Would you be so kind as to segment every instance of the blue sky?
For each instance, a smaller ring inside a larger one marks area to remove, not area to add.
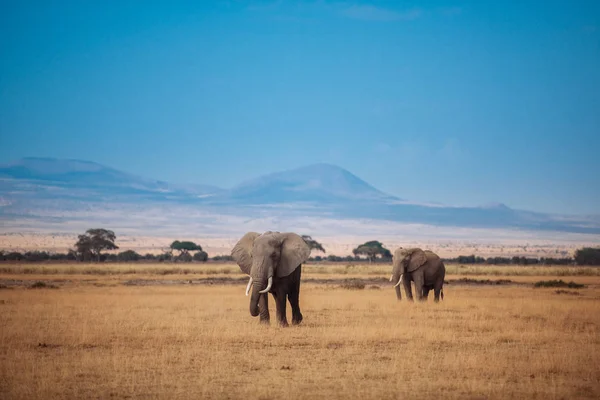
[[[565,213],[600,213],[600,2],[594,1],[439,1],[417,2],[237,1],[54,1],[4,0],[0,6],[0,163],[30,155],[90,160],[149,177],[178,182],[206,183],[227,187],[264,173],[320,162],[332,163],[347,169],[382,190],[406,199],[468,206],[500,201],[516,208]]]

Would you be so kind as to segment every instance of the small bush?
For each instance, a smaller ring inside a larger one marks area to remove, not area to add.
[[[142,257],[141,255],[136,252],[132,250],[129,250],[121,252],[117,255],[116,256],[116,260],[122,262],[133,262],[138,261],[143,258]]]
[[[353,280],[348,280],[344,282],[344,283],[340,285],[341,288],[349,290],[362,290],[365,288],[365,284],[360,280],[352,279]]]
[[[175,260],[178,262],[192,262],[193,259],[191,254],[187,253],[183,253],[178,256],[177,256]]]
[[[208,254],[204,251],[200,250],[202,251],[198,251],[193,255],[193,259],[194,261],[205,262],[208,260]]]
[[[58,289],[58,286],[40,281],[38,281],[29,286],[30,289]]]
[[[571,291],[559,289],[554,292],[556,294],[565,294],[570,295],[579,296],[581,295],[579,292],[575,291]]]
[[[21,253],[17,252],[11,252],[3,255],[3,259],[7,261],[19,261],[24,260],[24,256]]]
[[[220,255],[212,257],[212,260],[217,261],[233,261],[233,257],[229,255]]]
[[[161,254],[156,257],[156,260],[160,262],[165,262],[172,261],[173,257],[171,253],[167,252]]]
[[[23,255],[24,259],[28,261],[35,262],[45,261],[50,259],[50,254],[44,251],[31,251],[24,254]]]
[[[582,284],[578,284],[572,281],[567,283],[562,280],[550,280],[548,281],[539,281],[534,284],[534,287],[550,287],[571,288],[583,288],[586,286]]]
[[[444,284],[456,283],[461,284],[484,285],[504,285],[513,283],[512,280],[504,279],[493,280],[487,279],[483,280],[483,279],[462,278],[451,281],[444,281]]]

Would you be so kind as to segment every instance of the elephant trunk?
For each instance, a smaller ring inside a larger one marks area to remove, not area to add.
[[[272,285],[274,269],[269,258],[265,257],[255,259],[256,264],[253,266],[251,274],[252,283],[250,301],[250,314],[254,317],[258,316],[260,313],[259,301],[261,296],[268,296],[268,290],[270,290]]]
[[[398,287],[401,280],[403,276],[404,271],[402,267],[403,266],[399,266],[395,265],[394,266],[390,280],[394,286],[394,287]]]
[[[253,284],[252,289],[252,293],[250,297],[250,313],[252,317],[255,317],[259,315],[259,302],[261,294],[260,291],[262,289],[261,285],[257,282]]]

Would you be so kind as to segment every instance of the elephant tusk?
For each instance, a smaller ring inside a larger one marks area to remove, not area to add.
[[[397,284],[393,286],[395,287],[399,286],[401,284],[403,277],[403,273],[400,277],[400,278]]]
[[[253,278],[251,277],[250,277],[246,290],[246,296],[248,296],[250,290],[253,282]]]
[[[390,277],[389,281],[392,282],[393,280],[393,273]]]
[[[271,289],[272,285],[272,280],[273,280],[272,276],[268,278],[268,282],[267,286],[264,290],[260,291],[258,292],[262,294],[269,292],[268,291]]]

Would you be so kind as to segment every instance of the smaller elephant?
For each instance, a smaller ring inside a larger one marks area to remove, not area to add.
[[[445,265],[438,255],[428,250],[423,251],[419,248],[410,248],[406,249],[401,247],[395,250],[393,257],[393,269],[390,281],[397,282],[394,286],[398,300],[401,300],[400,284],[403,282],[406,296],[408,300],[413,301],[411,282],[415,282],[415,289],[417,300],[427,300],[428,294],[430,290],[434,289],[434,301],[439,302],[440,294],[443,300],[443,286],[445,275]]]
[[[300,236],[294,233],[268,232],[262,233],[250,232],[243,236],[234,247],[231,254],[242,271],[250,277],[246,290],[246,295],[250,294],[250,313],[252,317],[260,316],[261,323],[269,323],[270,319],[268,304],[268,293],[272,294],[276,304],[277,321],[280,326],[288,326],[286,314],[286,299],[290,303],[292,311],[292,324],[298,324],[302,321],[303,317],[300,311],[299,299],[301,272],[301,265],[310,257],[310,248]]]

